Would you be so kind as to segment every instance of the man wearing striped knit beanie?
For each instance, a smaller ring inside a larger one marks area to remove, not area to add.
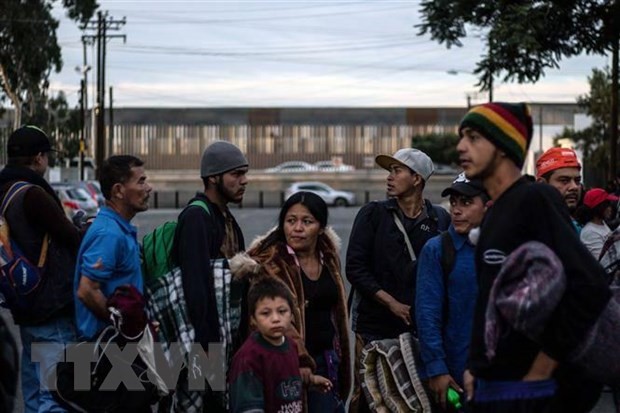
[[[472,401],[472,412],[532,413],[545,412],[588,412],[600,395],[600,386],[590,384],[570,363],[572,355],[605,306],[610,297],[602,269],[580,241],[572,227],[570,216],[558,191],[549,185],[535,184],[522,177],[521,171],[532,136],[532,120],[528,106],[522,103],[493,102],[474,107],[464,117],[459,128],[460,140],[457,146],[460,162],[468,179],[480,178],[493,202],[486,215],[477,242],[475,257],[479,286],[479,293],[474,315],[468,370],[465,374],[464,381],[468,399]],[[558,256],[563,265],[567,281],[567,287],[561,300],[546,323],[542,335],[535,340],[514,328],[509,330],[498,339],[494,356],[487,356],[487,307],[494,307],[496,302],[489,302],[492,286],[506,258],[521,245],[533,240],[544,243]]]

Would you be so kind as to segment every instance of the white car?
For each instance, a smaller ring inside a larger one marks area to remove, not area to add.
[[[97,214],[99,207],[97,203],[85,189],[76,187],[74,185],[62,183],[52,183],[51,185],[61,202],[64,210],[68,218],[71,218],[79,210],[84,210],[87,216],[93,216]]]
[[[336,190],[321,182],[297,182],[288,187],[285,192],[285,198],[287,199],[296,192],[302,191],[306,191],[314,193],[320,196],[328,205],[343,206],[350,206],[356,204],[356,197],[354,193],[346,191],[342,191]]]
[[[343,163],[337,164],[329,160],[324,161],[319,161],[314,164],[318,171],[323,172],[347,172],[355,170],[355,167],[351,165],[341,164]]]
[[[265,172],[270,173],[285,173],[308,172],[314,172],[317,170],[315,166],[309,163],[301,161],[288,161],[280,164],[274,167],[266,169]]]

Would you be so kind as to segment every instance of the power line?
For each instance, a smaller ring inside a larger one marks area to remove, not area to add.
[[[188,19],[176,19],[166,18],[161,20],[168,24],[224,24],[244,22],[261,22],[279,20],[299,20],[323,17],[331,17],[343,15],[349,16],[370,13],[378,13],[397,10],[411,9],[411,4],[373,9],[324,13],[293,15],[273,15],[262,17],[238,18],[210,19],[200,19],[196,18]],[[161,21],[158,19],[146,19],[142,21],[138,20],[131,24],[151,24],[155,21]]]
[[[210,9],[208,13],[215,14],[232,14],[237,16],[239,15],[255,13],[271,13],[275,11],[300,11],[317,8],[317,3],[319,3],[321,8],[333,8],[348,7],[358,5],[368,5],[368,3],[364,1],[345,1],[333,2],[328,0],[324,1],[315,1],[308,5],[297,5],[289,7],[284,7],[280,5],[272,8],[266,7],[262,4],[259,8],[252,8],[245,5],[240,9],[236,4],[233,10],[216,10]],[[166,19],[176,15],[194,15],[196,11],[185,11],[176,9],[173,11],[160,11],[165,14]],[[150,10],[142,13],[142,15],[160,15],[159,10]],[[126,9],[124,10],[115,9],[116,12],[123,13],[129,13],[135,11]]]
[[[350,51],[362,51],[385,50],[385,49],[406,46],[411,46],[411,41],[402,41],[400,42],[386,42],[382,44],[368,45],[358,45],[358,46],[323,48],[299,50],[268,51],[243,51],[207,50],[185,50],[173,47],[151,46],[129,46],[125,48],[125,52],[149,54],[177,55],[194,56],[221,56],[225,57],[264,56],[300,55],[317,54],[332,53]]]

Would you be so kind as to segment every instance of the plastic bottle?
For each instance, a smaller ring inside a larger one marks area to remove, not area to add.
[[[462,407],[461,399],[460,398],[460,394],[454,389],[450,387],[449,387],[447,391],[446,399],[448,404],[457,411],[459,411]]]

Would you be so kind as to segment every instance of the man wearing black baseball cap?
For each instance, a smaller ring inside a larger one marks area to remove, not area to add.
[[[441,193],[442,197],[449,197],[451,220],[451,225],[447,231],[429,240],[422,249],[417,268],[417,284],[414,313],[416,317],[421,351],[421,362],[420,375],[422,379],[427,380],[435,401],[445,410],[446,393],[450,387],[461,392],[464,386],[463,379],[469,347],[474,309],[478,290],[474,257],[475,247],[469,237],[471,231],[479,227],[484,216],[489,198],[480,180],[469,180],[462,173]]]
[[[26,125],[16,130],[10,135],[7,145],[7,150],[9,158],[34,156],[40,153],[46,154],[54,150],[47,135],[42,130],[35,126],[30,125]]]
[[[9,192],[16,194],[3,212],[3,217],[10,229],[11,239],[17,243],[28,260],[34,263],[38,262],[47,236],[48,246],[41,282],[27,297],[31,306],[26,310],[11,308],[13,319],[19,327],[22,345],[21,378],[25,412],[54,411],[61,409],[54,400],[50,392],[46,390],[49,377],[56,363],[64,358],[64,344],[76,341],[72,289],[75,260],[80,240],[78,229],[66,217],[60,201],[44,177],[49,164],[49,153],[53,150],[48,136],[38,127],[28,125],[15,130],[10,136],[7,143],[8,164],[0,173],[0,199],[2,203]],[[32,347],[33,342],[43,346],[44,350],[37,351]]]

